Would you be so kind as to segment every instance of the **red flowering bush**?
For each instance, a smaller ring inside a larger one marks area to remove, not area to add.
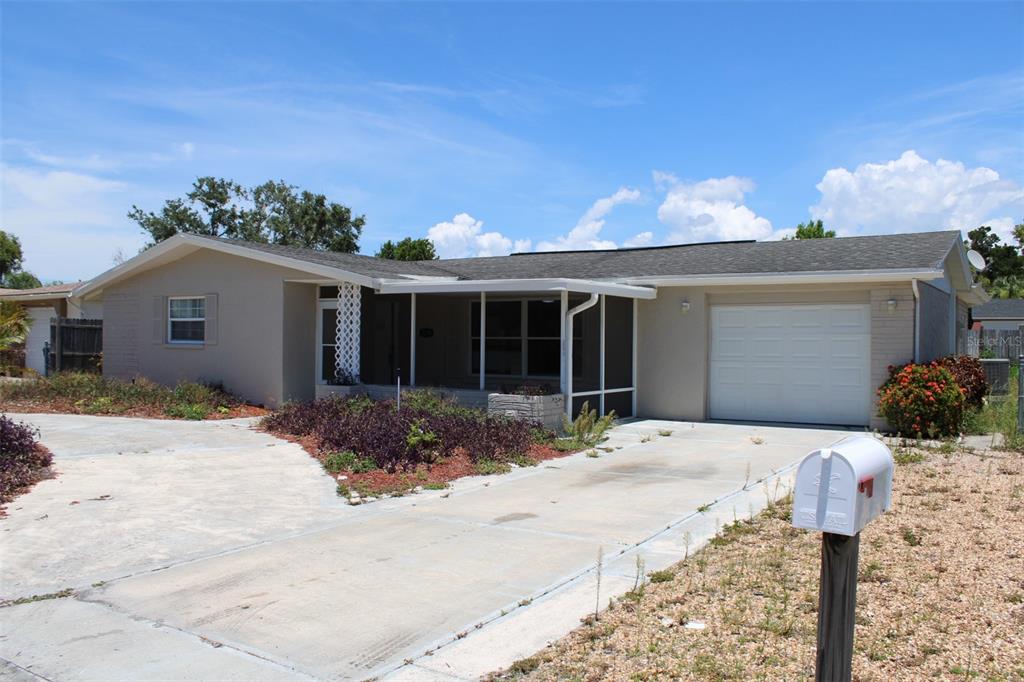
[[[908,364],[901,367],[890,367],[890,377],[878,392],[879,412],[897,432],[905,436],[934,438],[958,435],[963,419],[966,399],[950,371],[936,362],[926,364]]]
[[[967,407],[980,409],[983,405],[983,400],[989,390],[984,369],[981,362],[976,358],[965,355],[953,356],[939,360],[939,364],[950,372],[965,397]]]

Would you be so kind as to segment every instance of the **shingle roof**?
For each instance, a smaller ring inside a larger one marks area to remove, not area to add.
[[[43,296],[49,294],[59,295],[68,293],[82,284],[82,281],[69,283],[57,284],[26,289],[0,289],[0,296]]]
[[[944,231],[826,239],[761,242],[723,242],[647,248],[594,251],[528,253],[507,256],[408,262],[386,260],[369,256],[318,251],[309,249],[232,240],[218,240],[257,250],[341,269],[371,277],[387,279],[410,275],[490,280],[543,278],[614,279],[666,276],[791,273],[831,271],[940,269],[951,247],[961,239],[959,231]]]
[[[975,320],[994,319],[1024,319],[1024,299],[994,299],[988,303],[971,308],[971,315]]]

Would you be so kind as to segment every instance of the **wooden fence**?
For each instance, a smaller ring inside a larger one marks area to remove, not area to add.
[[[100,372],[102,356],[102,319],[59,318],[51,318],[47,374],[62,371],[75,371]]]
[[[1024,355],[1024,336],[1020,330],[965,330],[964,335],[964,340],[962,348],[958,348],[962,353],[976,357],[985,357],[1011,360],[1015,362],[1020,355]]]

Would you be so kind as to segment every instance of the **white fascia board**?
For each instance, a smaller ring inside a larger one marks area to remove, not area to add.
[[[969,291],[961,291],[957,293],[957,299],[971,306],[982,305],[992,300],[991,295],[987,293],[981,285],[974,284]],[[1018,319],[1013,317],[1007,318],[986,317],[985,319],[995,320],[996,319]],[[981,318],[973,318],[976,319],[983,319]]]
[[[30,294],[20,294],[14,293],[0,294],[0,300],[4,301],[19,302],[28,302],[51,299],[64,299],[71,298],[72,292],[68,291],[65,292],[46,292]]]
[[[380,280],[379,292],[383,294],[423,293],[469,293],[492,292],[558,292],[564,290],[584,293],[601,294],[630,298],[653,299],[657,296],[656,290],[650,287],[591,280],[565,279],[511,279],[509,280],[469,280],[438,282],[395,280]]]
[[[346,281],[364,286],[372,287],[376,286],[376,280],[370,277],[331,267],[281,255],[273,254],[239,245],[182,233],[178,233],[123,263],[105,272],[75,289],[72,293],[75,298],[85,297],[122,278],[142,269],[163,257],[168,257],[168,262],[173,259],[173,251],[188,248],[188,254],[199,248],[209,249],[324,277],[332,281]]]
[[[891,270],[853,271],[822,271],[787,273],[674,276],[631,277],[624,280],[628,284],[655,286],[697,286],[811,284],[848,283],[866,283],[941,279],[944,275],[943,269],[911,270],[903,269]]]

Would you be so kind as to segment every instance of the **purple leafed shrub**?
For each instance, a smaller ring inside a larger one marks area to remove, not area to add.
[[[486,460],[510,461],[525,454],[534,440],[537,424],[489,415],[484,411],[464,408],[433,393],[403,399],[402,410],[396,411],[394,401],[372,402],[366,399],[327,398],[308,403],[289,405],[265,419],[264,425],[268,430],[295,436],[313,436],[321,452],[352,452],[361,457],[372,459],[378,467],[390,472],[436,461],[462,448],[474,462]]]
[[[0,502],[8,502],[17,490],[34,482],[40,477],[40,471],[51,465],[52,457],[49,452],[38,445],[36,429],[26,424],[16,422],[0,414]]]

